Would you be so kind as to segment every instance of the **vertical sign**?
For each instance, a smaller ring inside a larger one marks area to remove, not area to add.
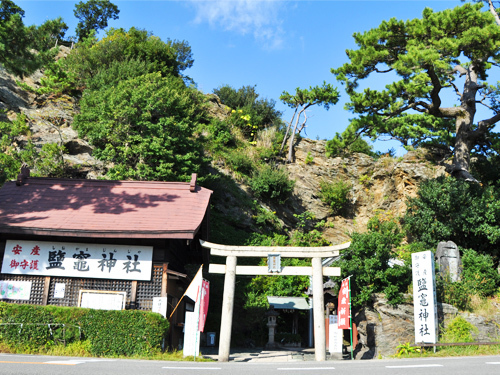
[[[329,350],[330,354],[337,353],[342,353],[343,337],[343,331],[338,328],[338,316],[334,315],[329,315]]]
[[[198,331],[203,333],[206,320],[208,310],[209,298],[209,281],[205,280],[202,280],[201,294],[199,323],[198,330]]]
[[[349,286],[349,278],[343,280],[339,291],[338,304],[338,329],[350,329],[350,309]]]
[[[437,332],[438,328],[437,321],[437,308],[435,284],[434,257],[432,251],[423,251],[425,252],[413,253],[412,257],[413,293],[414,307],[415,337],[415,343],[437,343]]]

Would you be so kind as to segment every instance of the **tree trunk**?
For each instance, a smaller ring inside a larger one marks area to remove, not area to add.
[[[453,163],[451,167],[451,173],[455,176],[470,181],[478,182],[470,173],[470,154],[475,142],[476,135],[473,129],[473,124],[476,111],[476,95],[480,86],[476,83],[478,78],[472,66],[469,66],[464,72],[466,76],[463,92],[461,96],[461,110],[456,116],[456,137],[455,142]]]
[[[298,125],[301,115],[304,110],[305,109],[303,109],[298,112],[294,127],[292,132],[291,133],[289,143],[289,149],[287,161],[288,163],[292,163],[293,155],[293,148],[294,140]]]
[[[489,8],[490,13],[494,15],[496,23],[500,26],[500,18],[493,4],[493,1],[491,0],[487,0],[487,1]]]

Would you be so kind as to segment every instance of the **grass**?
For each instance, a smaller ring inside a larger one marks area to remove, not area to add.
[[[66,345],[55,345],[47,349],[41,349],[37,351],[30,351],[28,352],[19,347],[8,345],[0,342],[0,353],[27,354],[78,357],[95,357],[90,352],[90,345],[88,341],[79,341]],[[192,356],[188,356],[184,357],[182,351],[176,351],[166,352],[157,351],[149,353],[146,355],[120,356],[102,356],[102,358],[118,358],[129,359],[152,360],[170,361],[203,362],[213,362],[213,360],[209,358],[204,358],[202,353],[195,358]]]
[[[422,352],[412,352],[393,356],[399,358],[410,358],[433,357],[445,357],[468,356],[475,356],[500,355],[500,345],[471,345],[469,346],[457,346],[441,347],[437,347],[435,353],[433,348],[422,348]]]

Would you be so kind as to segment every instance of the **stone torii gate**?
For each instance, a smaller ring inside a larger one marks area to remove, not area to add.
[[[313,292],[313,313],[314,335],[315,357],[316,361],[326,361],[326,347],[323,288],[323,276],[340,276],[340,267],[322,267],[322,258],[327,258],[338,256],[340,250],[350,247],[350,242],[339,245],[323,247],[283,247],[245,246],[232,246],[216,244],[200,240],[202,246],[210,249],[211,255],[226,256],[226,264],[209,264],[209,273],[225,274],[220,334],[219,339],[219,352],[218,361],[227,362],[229,358],[234,302],[235,283],[236,275],[299,275],[312,276]],[[311,258],[312,267],[294,267],[290,266],[280,267],[275,272],[271,272],[268,266],[237,266],[237,257],[254,257],[263,258],[271,256],[269,255],[292,258]]]

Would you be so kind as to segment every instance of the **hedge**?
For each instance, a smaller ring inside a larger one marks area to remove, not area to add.
[[[65,344],[80,340],[89,342],[90,353],[94,356],[144,355],[153,353],[161,350],[162,342],[169,329],[169,323],[160,314],[135,310],[98,310],[82,308],[48,306],[22,305],[0,302],[0,342],[28,350],[37,352],[54,345]]]

